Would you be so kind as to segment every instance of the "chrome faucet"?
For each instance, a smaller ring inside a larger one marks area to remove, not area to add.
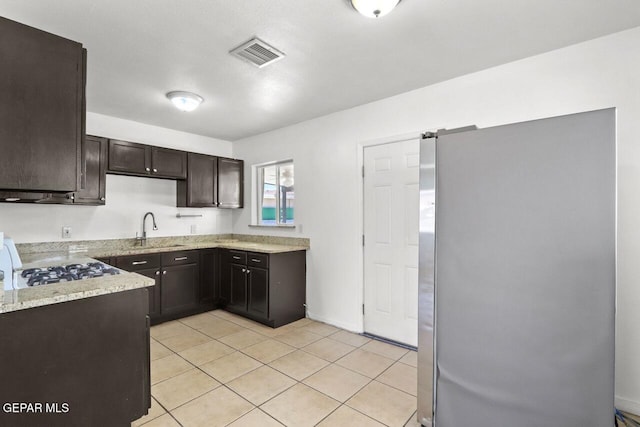
[[[142,233],[141,237],[139,237],[135,238],[139,241],[140,241],[140,245],[142,246],[146,245],[147,236],[146,229],[146,220],[149,215],[151,215],[153,227],[152,229],[154,230],[158,230],[158,228],[155,221],[155,217],[153,213],[152,212],[148,212],[143,216],[142,227]]]

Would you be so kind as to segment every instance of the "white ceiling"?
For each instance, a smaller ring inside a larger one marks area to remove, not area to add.
[[[89,111],[227,140],[235,140],[407,91],[469,73],[640,25],[640,4],[635,0],[404,0],[391,14],[376,20],[361,17],[345,0],[0,0],[0,15],[83,43],[88,51],[87,107]],[[228,54],[229,50],[256,35],[287,54],[285,58],[261,70]],[[194,91],[205,98],[205,103],[194,113],[180,113],[165,97],[165,93],[172,90]]]

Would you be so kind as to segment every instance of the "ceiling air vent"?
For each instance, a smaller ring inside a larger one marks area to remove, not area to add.
[[[260,68],[277,61],[286,55],[258,38],[254,38],[230,51],[231,54],[251,63]]]

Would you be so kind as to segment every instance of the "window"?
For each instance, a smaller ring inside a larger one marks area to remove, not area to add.
[[[294,225],[294,220],[295,201],[294,184],[294,166],[292,160],[278,162],[260,165],[256,166],[257,204],[257,225]]]

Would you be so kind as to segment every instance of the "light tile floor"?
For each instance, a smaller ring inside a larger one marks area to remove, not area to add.
[[[416,426],[417,357],[416,352],[366,338],[310,319],[303,319],[276,330],[221,310],[217,310],[151,327],[151,360],[152,406],[148,415],[132,423],[132,427],[253,426],[287,426],[294,427],[317,426],[399,426]]]

